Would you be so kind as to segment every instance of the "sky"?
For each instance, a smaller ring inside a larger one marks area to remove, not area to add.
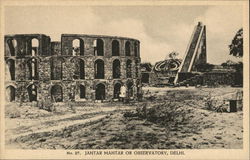
[[[179,58],[183,58],[190,38],[195,26],[200,21],[206,26],[207,38],[207,51],[208,63],[217,64],[221,64],[227,60],[240,61],[241,59],[230,56],[228,46],[236,33],[243,25],[242,6],[218,6],[214,5],[206,6],[195,6],[10,6],[5,8],[5,34],[23,34],[38,33],[45,34],[51,37],[52,41],[60,41],[60,35],[64,33],[87,34],[119,36],[134,38],[140,41],[140,49],[142,62],[149,62],[154,63],[158,61],[164,60],[168,53],[174,51],[179,53]]]

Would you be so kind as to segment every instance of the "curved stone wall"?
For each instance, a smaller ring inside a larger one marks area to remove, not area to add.
[[[120,37],[72,34],[63,34],[61,37],[61,42],[51,42],[49,36],[38,34],[23,35],[5,35],[5,58],[6,66],[5,71],[6,93],[6,101],[21,102],[37,101],[49,99],[53,102],[65,102],[70,100],[75,101],[84,101],[97,100],[110,101],[117,98],[119,94],[119,89],[122,84],[127,88],[127,94],[132,99],[136,100],[141,92],[140,71],[140,42],[135,39]]]

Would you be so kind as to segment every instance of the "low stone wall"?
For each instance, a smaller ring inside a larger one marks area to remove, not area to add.
[[[219,72],[209,72],[204,74],[203,75],[203,85],[213,86],[214,85],[234,85],[234,75],[233,73]]]
[[[216,86],[221,85],[238,86],[242,86],[243,84],[242,78],[243,78],[241,73],[235,72],[207,72],[200,75],[198,74],[186,73],[182,73],[178,76],[183,80],[179,83],[184,82],[183,85],[187,84],[191,86],[199,85]]]

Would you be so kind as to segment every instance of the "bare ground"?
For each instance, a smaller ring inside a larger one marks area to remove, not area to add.
[[[130,105],[124,105],[119,103],[109,104],[89,104],[89,106],[74,106],[74,111],[69,110],[64,110],[64,112],[60,112],[60,108],[67,108],[63,104],[58,106],[57,113],[52,113],[29,106],[17,107],[8,104],[6,111],[6,148],[39,149],[165,149],[190,148],[203,149],[224,148],[237,149],[243,147],[243,126],[242,121],[243,115],[242,111],[233,113],[220,113],[208,110],[204,106],[204,97],[210,93],[215,97],[230,94],[242,89],[229,87],[227,88],[182,88],[176,89],[164,88],[145,88],[145,93],[148,89],[150,93],[144,97],[156,96],[154,99],[145,100],[141,103]],[[137,106],[141,106],[144,104],[154,105],[166,101],[174,101],[180,105],[189,109],[189,120],[180,124],[168,127],[158,123],[154,123],[139,117],[127,117],[123,115],[128,111],[135,112]],[[16,114],[13,117],[14,110]]]

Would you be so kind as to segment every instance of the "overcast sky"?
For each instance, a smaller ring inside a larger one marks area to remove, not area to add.
[[[53,41],[59,41],[62,33],[94,34],[131,37],[140,40],[141,44],[141,54],[142,62],[150,62],[154,63],[164,59],[169,52],[174,51],[178,52],[181,59],[183,57],[195,25],[201,20],[207,27],[207,47],[208,63],[219,64],[229,59],[239,61],[240,59],[229,56],[228,46],[235,34],[242,26],[242,6],[103,6],[101,7],[75,6],[12,6],[5,8],[5,34],[17,34],[40,33],[49,35]]]

